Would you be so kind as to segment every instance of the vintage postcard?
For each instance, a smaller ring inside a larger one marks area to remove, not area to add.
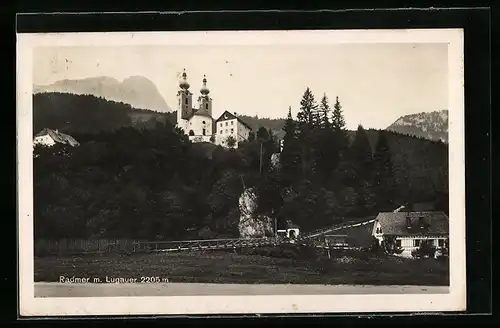
[[[463,30],[360,30],[91,33],[17,34],[17,117],[19,216],[19,272],[20,314],[24,316],[315,313],[338,312],[422,312],[466,310],[463,46]]]

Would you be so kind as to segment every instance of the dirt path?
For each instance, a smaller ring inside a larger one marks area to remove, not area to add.
[[[86,284],[46,283],[40,282],[35,284],[35,297],[91,297],[130,296],[179,296],[234,295],[293,295],[358,294],[420,294],[424,293],[435,294],[449,293],[449,287],[445,286],[390,286],[354,285],[282,285],[260,284],[212,284],[198,283],[132,284],[128,283],[118,284],[113,283],[105,284]]]

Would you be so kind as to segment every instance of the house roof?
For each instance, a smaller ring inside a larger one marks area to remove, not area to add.
[[[252,128],[245,122],[241,119],[235,115],[226,110],[227,111],[224,111],[216,121],[216,123],[222,121],[237,119],[241,124],[245,126],[249,129],[252,130]]]
[[[376,219],[380,224],[384,235],[441,235],[449,233],[449,221],[448,217],[444,212],[438,211],[431,212],[387,212],[379,213]],[[426,225],[426,228],[421,229],[418,222],[421,217]],[[407,224],[407,218],[410,218],[411,229],[408,229]]]
[[[79,145],[79,141],[78,143],[72,136],[59,132],[59,131],[46,128],[45,128],[37,134],[36,133],[35,138],[41,136],[48,135],[56,142],[73,146],[75,146]]]

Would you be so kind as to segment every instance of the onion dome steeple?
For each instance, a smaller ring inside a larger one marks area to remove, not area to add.
[[[206,87],[207,80],[205,74],[203,80],[203,85],[201,89],[200,90],[201,94],[204,95],[208,95],[210,91],[209,90],[207,86]]]
[[[187,81],[187,75],[185,69],[184,70],[182,76],[179,82],[179,86],[181,89],[185,89],[185,90],[189,89],[190,86],[188,82]]]

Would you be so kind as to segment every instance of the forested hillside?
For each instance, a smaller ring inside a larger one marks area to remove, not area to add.
[[[151,123],[148,129],[134,129],[130,113],[139,113],[125,105],[82,96],[80,105],[56,109],[50,107],[50,98],[38,98],[35,110],[35,121],[38,127],[65,127],[82,145],[60,153],[60,146],[50,148],[36,147],[34,159],[35,238],[107,238],[118,237],[144,239],[204,238],[238,236],[238,199],[244,188],[254,187],[257,192],[259,213],[277,218],[280,225],[286,220],[293,220],[305,231],[355,217],[374,215],[379,211],[391,210],[406,202],[429,201],[436,203],[439,208],[447,211],[448,179],[447,144],[382,131],[366,130],[361,125],[351,136],[345,129],[342,106],[337,98],[331,109],[326,97],[317,102],[308,88],[303,96],[297,117],[288,116],[283,127],[284,148],[280,155],[280,170],[271,170],[270,156],[278,151],[276,134],[262,126],[235,150],[228,150],[208,144],[194,144],[168,120]],[[263,151],[262,172],[259,164],[261,144]]]
[[[61,131],[71,133],[95,133],[108,131],[112,131],[118,128],[128,126],[132,126],[140,128],[145,127],[152,128],[158,121],[164,123],[166,120],[175,121],[175,113],[163,113],[147,110],[134,108],[127,104],[119,102],[110,101],[103,98],[90,95],[80,95],[65,93],[38,93],[33,95],[33,133],[35,134],[45,128],[59,129]]]

